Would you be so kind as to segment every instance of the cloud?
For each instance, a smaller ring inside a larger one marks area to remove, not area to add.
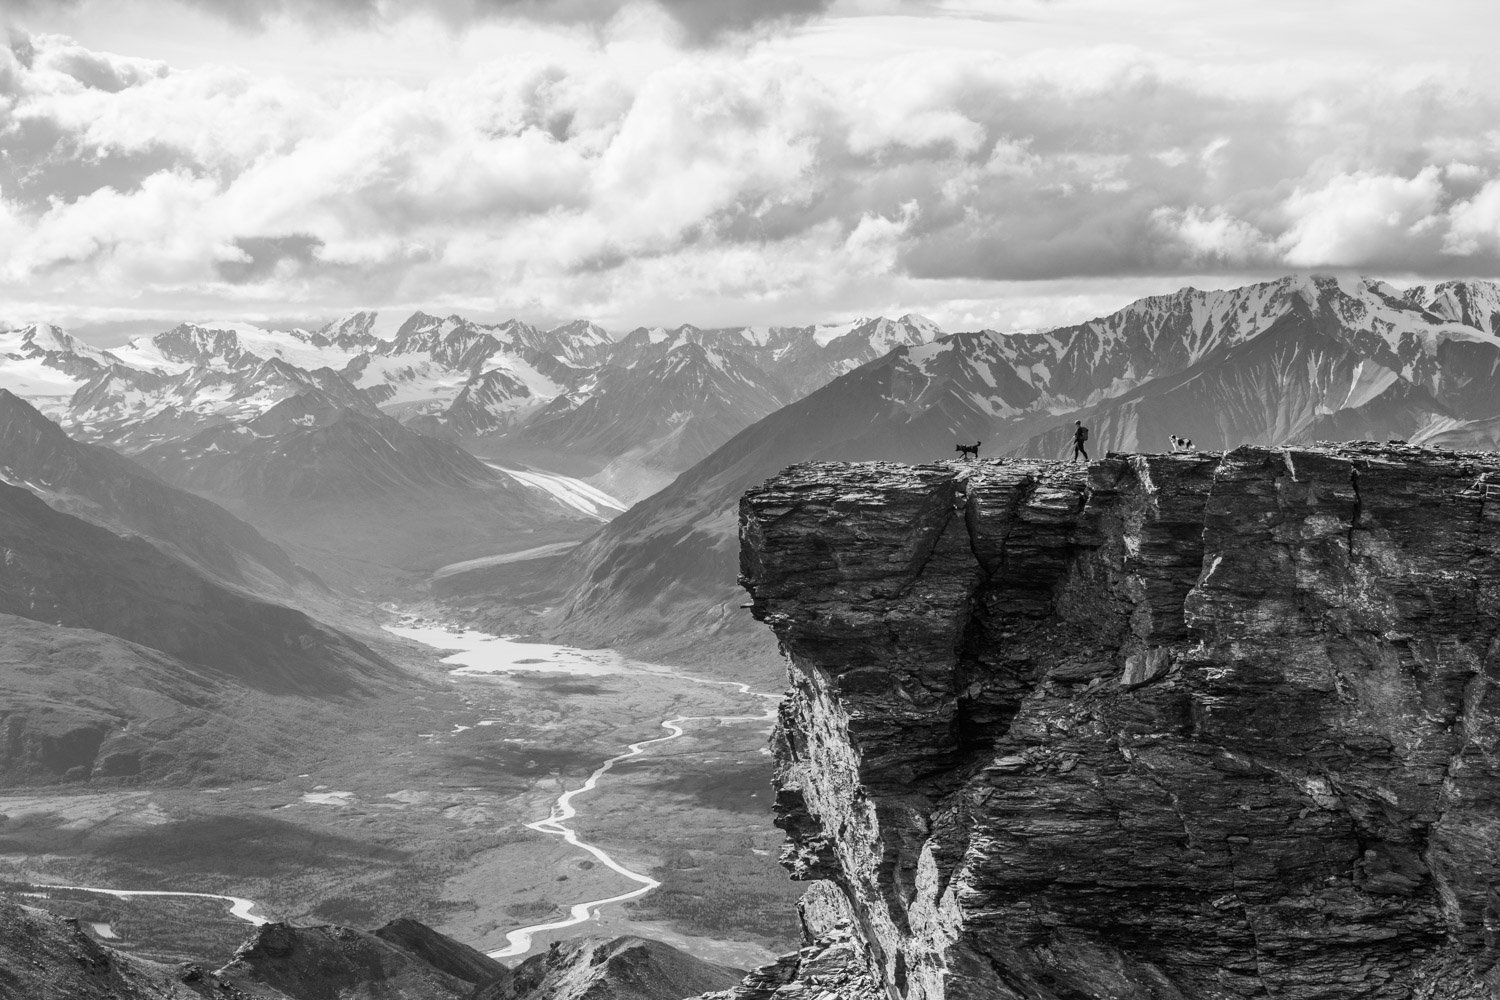
[[[54,34],[0,51],[0,278],[42,300],[89,294],[98,302],[261,302],[277,311],[418,301],[484,303],[497,310],[655,319],[684,318],[676,307],[789,318],[958,287],[967,301],[1003,283],[1354,267],[1433,276],[1493,271],[1500,261],[1500,98],[1423,75],[1312,74],[1265,73],[1264,82],[1115,45],[996,61],[986,51],[814,61],[772,38],[750,46],[682,49],[572,34],[554,51],[518,51],[415,83],[355,78],[316,83],[210,65],[184,69],[90,50]],[[361,17],[354,2],[338,16]]]
[[[679,26],[689,41],[705,45],[731,35],[801,22],[826,12],[834,0],[254,0],[175,0],[182,7],[203,11],[245,29],[263,30],[279,21],[300,21],[319,28],[361,28],[393,26],[414,15],[435,17],[457,29],[487,20],[523,20],[555,24],[603,26],[633,8],[651,6],[661,10]],[[58,6],[85,7],[88,0],[7,0],[21,14]]]
[[[1392,245],[1404,241],[1431,242],[1430,234],[1443,224],[1435,216],[1443,199],[1442,170],[1430,165],[1409,178],[1370,172],[1339,174],[1314,190],[1296,189],[1281,205],[1290,222],[1280,240],[1284,262],[1297,267],[1361,266],[1385,254]]]
[[[318,237],[303,233],[295,233],[278,236],[249,236],[235,237],[232,242],[239,253],[237,258],[216,260],[214,265],[220,277],[234,284],[242,284],[267,278],[279,271],[296,270],[299,266],[313,263],[324,244]]]
[[[1454,205],[1448,213],[1452,224],[1444,235],[1442,248],[1444,252],[1462,258],[1500,254],[1500,179],[1491,179],[1471,197]],[[1461,180],[1469,177],[1473,168],[1468,168],[1457,175]]]
[[[167,75],[168,69],[165,64],[150,60],[135,59],[91,51],[69,40],[56,38],[49,40],[39,53],[28,43],[26,48],[13,49],[19,59],[25,51],[27,68],[40,73],[52,72],[65,75],[84,87],[113,94]]]
[[[1270,242],[1261,231],[1244,220],[1233,217],[1221,208],[1208,209],[1195,205],[1185,209],[1159,208],[1153,212],[1151,218],[1162,230],[1167,248],[1176,245],[1186,250],[1187,260],[1194,264],[1225,265],[1238,267],[1274,264],[1274,255]]]

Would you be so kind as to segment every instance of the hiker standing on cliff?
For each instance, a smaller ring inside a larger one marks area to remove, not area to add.
[[[1089,433],[1088,429],[1082,425],[1081,420],[1076,420],[1075,429],[1073,436],[1074,450],[1071,461],[1077,461],[1080,455],[1086,464],[1090,460],[1084,445],[1088,439]]]

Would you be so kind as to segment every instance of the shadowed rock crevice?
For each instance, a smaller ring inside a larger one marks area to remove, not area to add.
[[[881,463],[795,466],[742,501],[743,576],[756,618],[773,627],[790,660],[793,684],[776,743],[790,857],[817,857],[796,873],[833,882],[846,896],[874,978],[899,997],[1340,998],[1493,996],[1500,840],[1495,639],[1500,626],[1500,565],[1484,499],[1500,458],[1356,445],[1286,451],[1250,448],[1220,455],[1110,456],[1087,467],[1037,461],[908,467]]]

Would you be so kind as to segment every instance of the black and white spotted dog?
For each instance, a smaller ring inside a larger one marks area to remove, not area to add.
[[[1174,434],[1170,436],[1171,446],[1172,453],[1189,452],[1196,450],[1191,439],[1181,438]]]

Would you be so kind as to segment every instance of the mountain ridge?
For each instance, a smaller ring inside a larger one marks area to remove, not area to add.
[[[771,667],[775,650],[736,611],[733,509],[740,493],[801,460],[930,462],[953,455],[955,442],[981,441],[983,456],[1069,456],[1074,419],[1091,425],[1090,451],[1166,451],[1172,434],[1193,439],[1200,448],[1297,443],[1332,434],[1420,440],[1439,434],[1449,446],[1463,447],[1465,427],[1477,436],[1500,432],[1500,339],[1428,310],[1381,282],[1322,276],[1295,277],[1212,293],[1191,289],[1140,300],[1108,316],[1052,331],[1011,335],[966,330],[917,346],[902,345],[754,423],[560,560],[545,600],[549,633],[587,643],[621,637],[656,655],[686,655],[706,633]],[[503,584],[483,581],[489,589],[454,597],[468,608],[504,598]],[[1496,290],[1492,283],[1477,283],[1480,295]]]

